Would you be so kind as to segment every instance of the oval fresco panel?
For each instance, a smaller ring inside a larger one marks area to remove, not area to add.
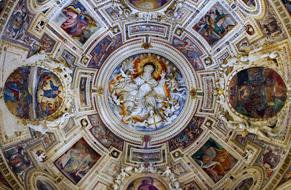
[[[170,0],[128,0],[129,3],[134,7],[138,9],[149,11],[153,11],[162,7],[167,4]]]
[[[48,70],[39,67],[35,67],[25,66],[17,69],[10,75],[5,83],[4,90],[4,100],[9,111],[16,116],[22,119],[42,119],[46,118],[56,112],[60,108],[63,101],[63,87],[59,78],[55,74]]]
[[[158,180],[154,178],[150,177],[143,177],[135,180],[130,183],[125,190],[167,190],[167,188]]]
[[[285,103],[287,95],[287,89],[285,84],[283,80],[279,74],[273,70],[268,68],[260,67],[256,67],[239,71],[231,80],[229,86],[229,101],[232,107],[239,113],[250,118],[263,119],[269,118],[275,116],[283,107]]]
[[[110,107],[119,120],[130,128],[139,131],[154,131],[171,125],[183,110],[185,104],[188,91],[183,77],[178,68],[172,63],[164,58],[159,57],[153,54],[140,54],[128,58],[119,65],[115,69],[110,77],[109,88],[109,101]]]

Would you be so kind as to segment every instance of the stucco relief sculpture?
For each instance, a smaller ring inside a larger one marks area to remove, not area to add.
[[[116,68],[111,78],[109,86],[111,107],[115,114],[124,123],[139,131],[153,131],[167,126],[175,120],[182,110],[186,101],[187,89],[183,77],[180,72],[172,63],[159,58],[155,55],[146,55],[138,57],[130,58],[123,62],[120,66]]]

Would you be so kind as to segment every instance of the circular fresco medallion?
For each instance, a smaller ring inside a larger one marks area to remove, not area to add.
[[[129,184],[125,190],[137,190],[135,189],[142,190],[166,190],[167,188],[166,189],[165,185],[155,178],[151,177],[144,177],[136,179]]]
[[[246,69],[239,72],[232,78],[229,84],[229,101],[232,107],[239,113],[243,115],[251,118],[260,119],[264,119],[272,117],[276,115],[283,107],[285,103],[287,96],[287,89],[285,84],[283,80],[279,74],[273,70],[268,68],[260,67],[255,67]]]
[[[154,11],[163,7],[171,1],[169,0],[127,0],[129,4],[133,6],[134,8],[145,11]]]
[[[46,118],[56,112],[60,108],[63,101],[63,88],[62,84],[60,80],[55,74],[48,70],[40,67],[25,66],[17,69],[10,75],[5,83],[4,90],[4,100],[6,104],[9,111],[16,116],[22,119],[42,119]]]
[[[114,71],[110,77],[109,88],[109,100],[110,108],[118,119],[124,124],[130,128],[143,132],[159,130],[168,126],[177,118],[182,111],[185,104],[187,95],[188,93],[185,82],[181,73],[177,67],[173,63],[166,59],[153,54],[139,54],[130,57],[125,60],[114,69]]]

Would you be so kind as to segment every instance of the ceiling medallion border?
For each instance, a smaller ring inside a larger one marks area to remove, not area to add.
[[[192,97],[188,96],[191,95],[190,91],[194,89],[198,86],[198,82],[196,73],[189,62],[180,54],[174,50],[162,44],[158,44],[152,43],[153,47],[146,50],[141,48],[140,44],[128,44],[123,48],[121,48],[110,57],[106,61],[98,72],[98,76],[96,78],[96,83],[97,89],[103,89],[97,95],[95,101],[98,112],[102,120],[109,129],[120,137],[130,142],[137,143],[142,143],[142,139],[144,135],[150,135],[152,144],[163,142],[167,140],[177,134],[184,129],[184,128],[192,118],[198,105],[197,101]],[[123,60],[132,56],[139,54],[147,54],[147,53],[151,54],[160,55],[161,57],[165,57],[175,65],[180,71],[184,78],[187,89],[187,95],[186,102],[183,109],[178,117],[174,120],[173,124],[172,124],[165,128],[160,129],[156,131],[148,132],[143,132],[135,131],[131,130],[114,115],[110,107],[108,98],[109,96],[109,86],[108,82],[112,73],[118,65],[120,65]],[[120,57],[125,57],[125,59],[120,59]]]

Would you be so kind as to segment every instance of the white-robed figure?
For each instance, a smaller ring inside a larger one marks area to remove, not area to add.
[[[156,112],[157,103],[159,98],[165,98],[165,93],[159,89],[159,85],[162,80],[158,81],[153,78],[152,74],[154,71],[154,66],[150,64],[144,66],[144,71],[142,75],[137,77],[131,82],[126,85],[126,89],[130,90],[127,95],[125,94],[124,104],[127,112],[129,113],[124,118],[124,122],[128,123],[137,122],[141,122],[141,123],[145,122],[150,127],[155,127],[150,124],[156,124],[162,120],[162,118]],[[159,92],[160,97],[157,96]]]
[[[125,62],[117,70],[110,81],[109,87],[110,95],[110,102],[113,103],[112,108],[115,114],[119,116],[120,120],[124,123],[134,127],[141,128],[147,130],[154,130],[170,123],[176,118],[178,113],[181,108],[181,104],[186,96],[184,91],[187,90],[183,82],[177,82],[180,76],[174,68],[155,57],[150,55],[142,58]],[[172,81],[176,81],[177,85],[172,85]]]

